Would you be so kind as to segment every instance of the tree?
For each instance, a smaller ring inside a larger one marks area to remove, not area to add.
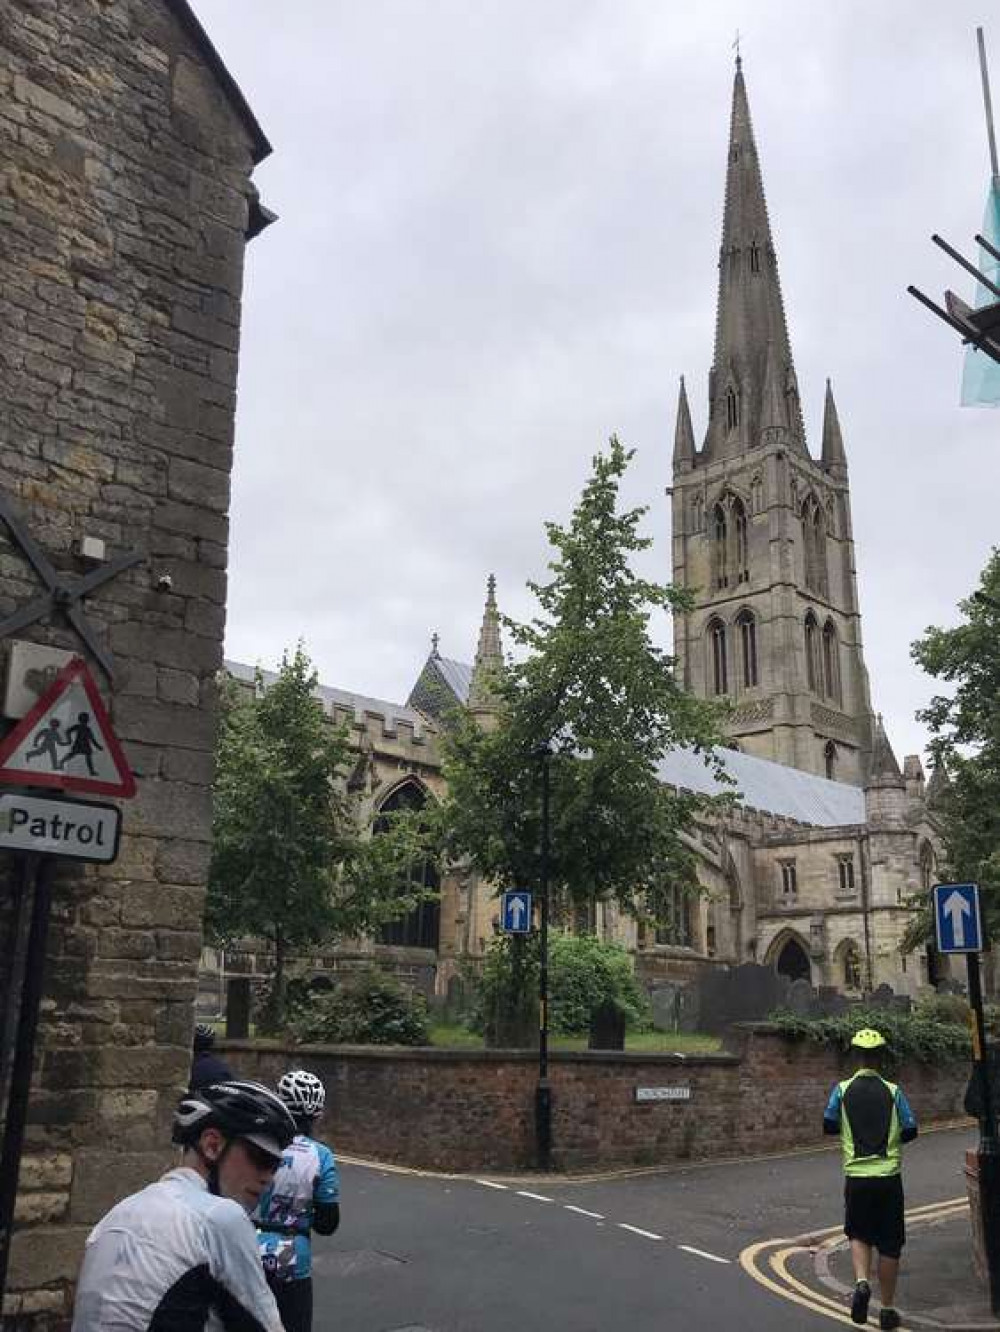
[[[673,745],[691,745],[706,752],[719,741],[717,706],[685,693],[675,679],[673,659],[654,645],[649,634],[652,615],[689,605],[686,593],[637,577],[629,561],[652,543],[638,532],[645,509],[619,510],[619,486],[632,456],[614,437],[607,452],[594,457],[592,472],[568,525],[546,524],[553,555],[548,583],[528,582],[541,612],[527,623],[503,620],[520,656],[490,682],[496,705],[495,727],[479,728],[470,716],[458,716],[445,742],[444,772],[449,786],[441,816],[450,853],[464,856],[500,889],[538,883],[540,838],[541,744],[550,746],[551,814],[550,884],[556,906],[611,899],[638,916],[665,921],[675,893],[697,891],[694,857],[681,837],[706,798],[673,792],[658,781],[657,762]]]
[[[214,792],[213,842],[205,920],[210,937],[220,945],[246,935],[266,939],[274,948],[274,969],[267,1023],[278,1028],[284,1022],[288,953],[339,938],[355,936],[411,910],[426,894],[412,879],[408,868],[428,858],[427,834],[419,815],[404,812],[390,817],[376,838],[360,825],[344,779],[354,762],[345,729],[334,728],[314,694],[317,676],[301,644],[290,660],[286,653],[277,677],[267,688],[258,669],[253,695],[231,680],[224,693]]]
[[[942,821],[946,863],[941,868],[950,880],[979,882],[986,929],[1000,927],[1000,550],[994,550],[981,576],[978,589],[958,606],[964,621],[950,630],[931,626],[912,647],[912,655],[927,673],[954,686],[948,695],[936,695],[917,717],[929,726],[932,738],[930,748],[935,765],[942,765],[949,780],[935,809]],[[926,911],[908,942],[914,943],[929,930]]]

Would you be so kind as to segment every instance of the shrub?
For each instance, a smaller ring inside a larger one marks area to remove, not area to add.
[[[406,988],[393,977],[373,966],[349,974],[333,991],[314,993],[309,1002],[299,1007],[291,1021],[291,1032],[298,1041],[340,1044],[403,1045],[424,1045],[429,1043],[428,1011],[425,997]]]
[[[810,1018],[785,1010],[777,1010],[767,1019],[790,1039],[809,1040],[847,1051],[854,1033],[862,1027],[874,1027],[885,1037],[891,1058],[897,1060],[911,1059],[929,1063],[970,1058],[970,1032],[966,1024],[951,1017],[938,1016],[932,1004],[927,1010],[922,1005],[907,1013],[861,1007],[836,1016],[821,1018]]]

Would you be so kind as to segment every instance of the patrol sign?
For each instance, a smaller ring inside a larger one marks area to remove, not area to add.
[[[983,942],[978,885],[973,883],[960,884],[936,884],[932,890],[932,901],[934,914],[937,950],[942,953],[977,953],[983,950]]]
[[[0,848],[44,854],[102,863],[111,863],[117,856],[121,826],[121,812],[116,806],[32,795],[8,793],[0,794]]]
[[[525,934],[530,932],[532,925],[532,897],[528,891],[511,891],[503,894],[501,900],[501,912],[502,930],[507,933]]]

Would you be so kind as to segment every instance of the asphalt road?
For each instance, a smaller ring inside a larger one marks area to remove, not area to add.
[[[342,1230],[331,1240],[316,1239],[315,1332],[602,1332],[734,1328],[779,1332],[829,1327],[828,1319],[761,1286],[739,1266],[739,1253],[754,1242],[825,1229],[841,1221],[842,1182],[836,1150],[698,1166],[640,1175],[580,1181],[557,1177],[521,1179],[420,1176],[343,1163]],[[963,1192],[962,1155],[974,1136],[965,1129],[926,1134],[907,1150],[906,1171],[907,1208],[953,1198]]]

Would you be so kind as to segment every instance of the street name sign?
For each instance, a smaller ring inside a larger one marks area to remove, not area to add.
[[[937,884],[931,889],[935,924],[937,949],[941,953],[977,953],[983,951],[983,940],[978,885],[973,883],[959,884]]]
[[[136,794],[135,780],[109,719],[95,682],[82,658],[75,658],[59,672],[49,690],[0,743],[0,783],[34,787],[52,787],[70,791],[130,798]]]
[[[515,934],[528,934],[532,927],[532,895],[526,891],[510,891],[501,895],[501,927],[504,932]]]
[[[641,1103],[661,1101],[687,1101],[691,1099],[691,1086],[640,1087],[635,1088],[635,1101]]]
[[[118,854],[121,826],[121,810],[113,805],[70,800],[63,798],[4,792],[0,794],[0,848],[38,853],[101,863],[113,862]]]

